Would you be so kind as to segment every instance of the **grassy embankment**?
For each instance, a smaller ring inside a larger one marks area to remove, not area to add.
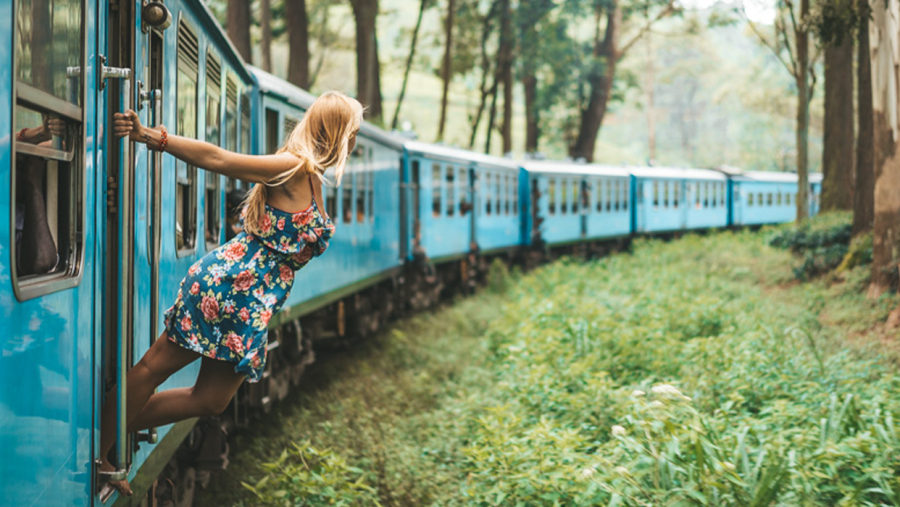
[[[589,262],[562,260],[523,276],[496,275],[491,288],[438,311],[401,322],[378,339],[320,362],[309,376],[310,388],[264,421],[257,422],[253,438],[239,436],[230,468],[214,480],[201,502],[219,505],[277,503],[320,505],[330,503],[399,505],[672,504],[745,505],[900,504],[900,475],[898,333],[881,325],[898,301],[896,294],[868,301],[863,294],[869,267],[863,266],[800,284],[792,271],[801,261],[767,245],[770,231],[688,236],[673,242],[638,240],[632,252]],[[260,497],[240,484],[255,485]]]

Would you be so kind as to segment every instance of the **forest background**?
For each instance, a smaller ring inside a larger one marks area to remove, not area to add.
[[[488,137],[490,97],[481,105],[482,88],[491,89],[496,68],[502,73],[502,19],[491,11],[493,3],[474,0],[381,0],[377,4],[376,28],[382,114],[371,119],[385,126],[414,131],[418,138],[501,155],[506,151],[518,156],[533,152],[558,160],[571,155],[578,136],[580,110],[587,107],[590,73],[605,70],[602,60],[592,62],[593,40],[606,35],[591,1],[517,2],[510,19],[512,92],[509,149],[504,150],[502,77],[490,141]],[[773,31],[774,5],[749,7],[721,2],[699,4],[695,1],[688,6],[662,2],[634,2],[626,4],[618,35],[619,46],[630,45],[617,62],[606,113],[601,120],[592,159],[600,163],[704,167],[732,166],[745,170],[796,171],[796,83],[776,56],[752,31],[748,14],[760,32]],[[357,29],[352,2],[336,0],[307,0],[304,5],[308,22],[308,76],[305,87],[315,94],[333,88],[357,95]],[[245,3],[249,25],[251,63],[287,80],[289,73],[291,32],[291,0],[257,0]],[[821,172],[823,128],[823,89],[821,83],[814,91],[810,105],[809,172]],[[536,147],[527,145],[525,66],[534,66],[538,77],[534,100],[540,133]],[[451,49],[451,66],[444,133],[439,135],[443,63],[446,52],[447,12],[454,7]],[[419,13],[424,4],[402,105],[394,119]],[[228,0],[212,0],[207,3],[224,26],[228,27]],[[480,104],[484,110],[473,136],[473,126]],[[812,62],[822,77],[822,60]]]

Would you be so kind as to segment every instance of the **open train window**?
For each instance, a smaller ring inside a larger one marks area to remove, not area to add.
[[[221,141],[221,67],[218,61],[212,54],[208,52],[206,60],[206,126],[205,140],[213,144],[220,145]],[[221,225],[221,206],[220,177],[216,173],[205,171],[205,238],[208,248],[213,248],[219,244]]]
[[[671,182],[672,188],[672,208],[678,208],[680,204],[681,200],[681,193],[682,191],[681,186],[681,182],[675,181]]]
[[[571,213],[578,213],[579,209],[579,201],[580,199],[578,186],[578,180],[573,179],[570,183]]]
[[[518,195],[519,189],[519,184],[518,175],[514,173],[511,177],[511,182],[512,208],[512,212],[514,215],[518,215],[520,210],[519,207]]]
[[[606,183],[603,179],[595,179],[594,182],[594,195],[595,207],[597,212],[602,212],[604,207],[603,199],[604,193],[604,187]]]
[[[514,198],[516,189],[515,181],[512,174],[507,174],[507,194],[506,211],[507,215],[514,213],[515,208],[514,204],[515,200]]]
[[[564,179],[559,182],[560,206],[560,213],[564,214],[568,212],[568,181]]]
[[[338,222],[337,211],[337,187],[330,183],[325,183],[325,199],[326,213],[334,222]],[[326,181],[332,181],[332,177],[327,177]]]
[[[778,192],[775,196],[775,202],[778,206],[782,205],[782,193]]]
[[[493,191],[491,183],[491,175],[488,171],[488,173],[484,173],[484,190],[483,195],[485,196],[486,206],[485,213],[488,215],[492,214],[493,204],[493,200],[492,193]]]
[[[342,221],[345,223],[353,223],[353,190],[358,178],[355,169],[352,165],[347,165],[348,170],[344,173],[341,186],[340,186],[342,198],[341,207]]]
[[[763,195],[763,193],[762,192],[758,192],[757,195],[757,205],[762,206],[764,202]]]
[[[555,179],[550,178],[548,182],[548,206],[549,214],[556,214],[557,208],[556,202],[557,200],[556,188]]]
[[[265,154],[273,154],[278,150],[280,141],[278,133],[279,121],[279,115],[278,111],[271,108],[266,108],[265,113]]]
[[[18,0],[15,4],[15,97],[13,119],[14,134],[11,195],[14,206],[11,218],[13,231],[14,283],[18,299],[26,299],[77,285],[81,276],[84,236],[83,95],[82,76],[84,45],[82,1],[56,1],[53,10],[37,8],[40,3]]]
[[[653,190],[653,207],[658,209],[660,201],[659,196],[660,191],[659,186],[659,182],[657,181],[653,181],[652,192]]]
[[[466,205],[468,193],[468,180],[466,168],[460,167],[458,170],[457,182],[459,187],[458,202],[459,211],[460,215],[464,215],[466,211]]]
[[[456,190],[456,172],[454,166],[447,165],[445,169],[445,174],[447,194],[446,205],[446,215],[451,216],[455,215],[456,203],[456,198],[455,194]]]
[[[369,170],[367,172],[367,215],[370,222],[374,222],[374,154],[374,149],[370,146],[367,151],[368,155],[368,166]]]
[[[767,197],[766,202],[768,206],[772,206],[773,204],[773,195],[770,191],[768,194],[767,192]]]
[[[251,147],[251,136],[250,138],[251,127],[250,91],[245,91],[240,97],[240,121],[241,125],[240,130],[240,149],[242,153],[249,154],[252,152]]]
[[[433,216],[437,217],[441,216],[441,185],[442,183],[441,166],[436,163],[432,165],[432,206]]]
[[[618,181],[606,179],[606,184],[605,209],[608,213],[613,210],[613,203],[616,198],[616,196]]]
[[[178,28],[177,73],[176,78],[176,134],[196,139],[198,131],[197,118],[198,56],[198,41],[196,35],[181,21]],[[181,256],[194,249],[196,240],[197,204],[197,168],[177,159],[176,164],[176,181],[175,212],[176,224],[175,231],[176,249]]]

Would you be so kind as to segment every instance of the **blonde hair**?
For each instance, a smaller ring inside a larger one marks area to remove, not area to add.
[[[298,171],[314,174],[322,182],[328,183],[323,175],[328,168],[334,168],[335,185],[340,185],[345,166],[350,154],[350,139],[359,130],[363,115],[363,107],[358,101],[337,91],[329,91],[319,96],[309,108],[301,121],[288,136],[284,144],[276,153],[290,152],[301,160],[298,165],[276,176],[268,181],[254,185],[244,202],[244,230],[252,234],[260,234],[259,219],[264,215],[268,187],[281,185],[293,177]]]

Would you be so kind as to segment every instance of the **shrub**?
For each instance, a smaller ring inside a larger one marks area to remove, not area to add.
[[[852,234],[852,215],[844,212],[832,212],[823,214],[801,223],[782,227],[770,237],[769,244],[774,247],[786,249],[801,257],[801,263],[793,268],[796,279],[807,280],[831,271],[839,266],[847,254]]]

